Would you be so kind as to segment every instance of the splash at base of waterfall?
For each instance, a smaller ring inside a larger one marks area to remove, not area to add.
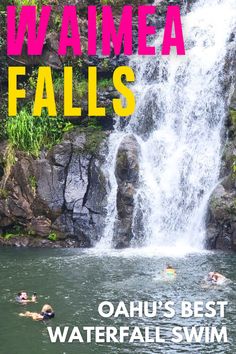
[[[213,252],[202,248],[195,247],[191,247],[181,242],[177,242],[176,245],[172,246],[161,247],[157,246],[152,246],[132,247],[120,250],[116,250],[110,246],[108,248],[104,248],[99,245],[99,247],[92,248],[85,250],[85,253],[92,256],[102,257],[106,256],[113,257],[133,258],[137,257],[150,258],[170,258],[168,259],[181,258],[186,257],[192,255],[210,254]]]

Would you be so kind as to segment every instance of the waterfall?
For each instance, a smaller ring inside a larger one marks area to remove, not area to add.
[[[165,247],[177,249],[184,247],[191,249],[201,249],[204,243],[206,210],[209,198],[219,178],[222,144],[222,134],[227,113],[229,90],[225,84],[230,73],[229,64],[226,70],[226,57],[229,62],[233,38],[229,40],[235,28],[236,10],[236,0],[200,0],[194,5],[189,13],[182,17],[183,28],[186,48],[186,56],[176,56],[175,51],[168,57],[155,56],[151,57],[132,56],[129,63],[136,73],[136,81],[132,88],[136,97],[136,112],[124,125],[125,118],[117,118],[115,130],[110,136],[109,147],[110,151],[104,168],[110,185],[110,193],[108,197],[108,214],[104,234],[100,243],[102,247],[111,245],[117,215],[116,204],[117,183],[115,176],[115,166],[116,156],[121,140],[128,134],[134,134],[140,145],[140,186],[135,198],[135,207],[133,225],[133,244],[160,248]],[[158,33],[155,44],[158,49],[161,45],[162,34]]]

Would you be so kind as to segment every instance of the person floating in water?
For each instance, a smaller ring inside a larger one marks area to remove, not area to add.
[[[208,275],[208,276],[207,280],[211,282],[212,284],[216,285],[220,285],[226,282],[227,280],[227,278],[221,274],[217,272],[210,272]]]
[[[37,293],[33,293],[31,300],[33,302],[37,302]]]
[[[171,265],[167,265],[166,269],[165,270],[165,276],[169,278],[173,278],[176,277],[176,271]]]
[[[55,317],[55,313],[50,305],[46,304],[42,307],[41,313],[27,311],[24,313],[20,313],[19,316],[24,317],[32,318],[33,320],[38,321],[47,320],[51,319]]]
[[[20,293],[19,291],[16,297],[16,301],[21,304],[25,304],[35,302],[37,301],[37,297],[36,293],[33,294],[31,299],[28,299],[28,295],[26,291],[21,291]]]

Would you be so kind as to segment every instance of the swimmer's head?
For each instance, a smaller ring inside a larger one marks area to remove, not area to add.
[[[27,300],[28,299],[28,295],[26,291],[22,291],[21,293],[21,297],[23,300]]]
[[[169,265],[167,265],[166,269],[170,269],[173,270],[174,269],[173,266]]]
[[[208,274],[208,278],[211,279],[212,279],[215,273],[216,272],[209,272]]]
[[[46,304],[45,304],[42,309],[41,312],[44,313],[52,313],[53,311],[52,307],[50,305]]]

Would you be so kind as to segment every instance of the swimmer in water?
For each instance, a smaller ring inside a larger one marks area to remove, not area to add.
[[[38,321],[47,320],[51,319],[55,317],[55,313],[50,305],[46,304],[42,307],[41,313],[27,311],[24,313],[20,313],[19,316],[24,317],[32,318],[33,320]]]
[[[18,293],[16,297],[16,301],[21,304],[26,304],[34,302],[36,302],[37,298],[36,297],[36,293],[34,293],[31,299],[28,299],[28,295],[26,291],[22,291]]]
[[[170,265],[168,265],[165,270],[165,276],[169,278],[173,278],[176,277],[176,270]]]
[[[33,302],[37,302],[37,293],[33,293],[31,300]]]
[[[207,280],[211,282],[214,285],[220,285],[226,282],[227,278],[221,274],[217,272],[210,272],[208,275],[208,276]]]

